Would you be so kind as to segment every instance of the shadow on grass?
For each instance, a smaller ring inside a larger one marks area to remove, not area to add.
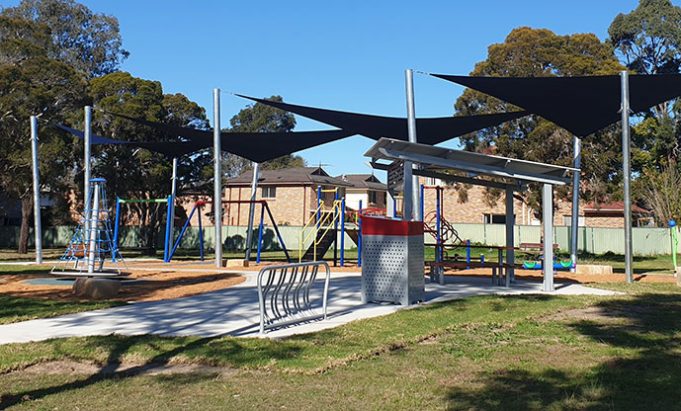
[[[0,295],[0,324],[5,324],[35,318],[45,318],[68,313],[91,310],[123,305],[123,302],[100,301],[89,302],[87,301],[81,302],[68,302],[45,299],[29,298],[24,298],[4,295]]]
[[[482,373],[478,378],[480,388],[455,388],[448,392],[449,409],[473,409],[484,410],[501,409],[524,410],[559,409],[678,409],[681,402],[681,355],[678,349],[681,344],[681,295],[643,294],[628,300],[606,300],[596,305],[599,315],[594,319],[571,321],[566,325],[599,344],[606,344],[618,350],[617,358],[602,363],[585,371],[546,369],[535,372],[518,369],[505,369]]]
[[[257,363],[257,359],[265,358],[270,361],[274,361],[298,355],[299,351],[298,347],[266,341],[256,350],[251,347],[246,347],[236,339],[221,339],[217,337],[188,340],[170,349],[165,349],[156,345],[150,338],[145,336],[135,337],[124,337],[110,336],[96,340],[100,345],[95,348],[109,351],[108,357],[99,371],[95,374],[78,380],[63,384],[15,393],[0,395],[0,410],[27,401],[38,400],[47,396],[73,390],[84,388],[103,381],[134,377],[168,365],[172,358],[183,355],[190,357],[197,354],[229,358],[231,363],[236,366]],[[152,349],[163,351],[139,365],[119,370],[123,364],[123,358],[141,344],[147,343]],[[163,376],[177,384],[196,382],[196,375],[192,373],[193,378],[184,378],[176,376]]]

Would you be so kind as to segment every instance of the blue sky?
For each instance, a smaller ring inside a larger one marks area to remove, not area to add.
[[[182,93],[204,106],[212,120],[212,89],[219,86],[224,92],[221,99],[223,125],[248,102],[229,94],[235,92],[262,97],[279,94],[288,102],[342,110],[396,116],[406,116],[404,70],[408,68],[430,72],[469,74],[476,62],[485,59],[488,45],[502,41],[513,28],[521,26],[550,29],[559,34],[590,32],[605,40],[609,24],[618,13],[632,11],[638,0],[587,0],[555,1],[532,0],[422,1],[418,2],[354,0],[334,1],[279,1],[79,0],[94,11],[114,15],[119,19],[124,46],[131,54],[121,68],[136,76],[161,81],[166,93]],[[363,154],[371,145],[371,141],[361,137],[352,138],[299,152],[311,165],[323,163],[332,174],[369,172]],[[453,114],[452,105],[462,89],[447,82],[421,75],[415,75],[416,114],[420,117],[444,116]],[[299,117],[296,130],[324,129],[329,127]],[[19,1],[0,0],[0,5],[13,6]],[[456,139],[445,146],[456,147]]]

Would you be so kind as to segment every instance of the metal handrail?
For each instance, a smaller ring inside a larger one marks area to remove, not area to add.
[[[317,245],[330,229],[336,219],[340,218],[342,200],[335,200],[332,205],[331,209],[324,212],[322,218],[318,220],[315,218],[323,211],[324,203],[321,203],[314,211],[307,223],[302,227],[300,236],[299,251],[299,261],[301,263],[305,246],[305,244],[311,236],[312,238],[314,260],[317,260],[316,251]],[[320,228],[324,228],[321,238],[318,236]],[[312,227],[313,222],[316,230],[306,231],[307,229]]]
[[[320,318],[327,319],[328,292],[330,280],[330,269],[327,263],[323,262],[309,262],[263,267],[258,274],[257,279],[260,319],[260,333],[264,334],[267,330],[305,321],[312,321]],[[310,300],[310,292],[318,275],[320,266],[325,269],[325,282],[322,296],[321,313],[314,311],[314,301]]]

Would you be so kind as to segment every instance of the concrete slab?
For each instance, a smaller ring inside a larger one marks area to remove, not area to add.
[[[259,317],[256,282],[256,272],[242,272],[248,280],[237,286],[196,296],[162,301],[135,303],[125,306],[61,316],[55,318],[34,320],[0,326],[0,344],[27,342],[66,337],[119,334],[124,335],[154,334],[172,336],[194,336],[209,337],[227,335],[249,337],[258,337]],[[360,273],[333,273],[330,285],[328,319],[293,326],[268,332],[265,337],[275,338],[332,328],[355,320],[386,315],[407,307],[396,305],[362,304],[360,296]],[[501,294],[542,294],[540,282],[519,281],[509,289],[491,286],[489,278],[462,276],[458,277],[447,277],[446,285],[426,284],[426,304],[478,295]],[[572,284],[557,284],[555,294],[564,295],[590,294],[595,295],[610,295],[618,293]],[[312,296],[319,295],[323,281],[319,281]]]

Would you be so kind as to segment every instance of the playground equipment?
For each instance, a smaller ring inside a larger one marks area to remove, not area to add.
[[[260,218],[258,228],[258,240],[257,247],[256,262],[260,264],[261,258],[261,254],[263,246],[264,222],[265,212],[267,213],[280,245],[286,257],[287,262],[291,263],[291,258],[277,224],[266,200],[223,200],[222,204],[251,204],[260,205]]]
[[[194,214],[198,211],[198,224],[199,246],[200,260],[204,262],[204,240],[202,222],[201,208],[206,204],[205,201],[200,200],[196,201],[196,202],[183,226],[177,239],[173,245],[164,262],[170,262],[181,242],[184,236],[192,218]],[[168,232],[172,231],[170,228]],[[172,238],[172,232],[170,236]],[[168,239],[168,236],[165,237]]]
[[[173,197],[170,194],[167,198],[151,199],[126,199],[116,198],[116,212],[114,226],[114,233],[113,235],[114,247],[117,251],[119,248],[119,231],[121,211],[121,206],[125,204],[141,203],[160,204],[164,203],[167,205],[166,210],[165,241],[164,239],[164,254],[163,256],[164,262],[169,262],[170,245],[172,236],[170,227],[171,227],[173,215],[172,210]]]
[[[317,192],[317,207],[308,221],[303,227],[301,231],[299,245],[299,263],[304,260],[311,261],[318,261],[318,259],[322,259],[333,243],[334,245],[334,255],[333,259],[335,267],[338,260],[339,245],[338,242],[338,230],[340,225],[340,265],[344,267],[345,256],[344,251],[344,247],[346,228],[346,213],[345,198],[339,198],[338,188],[324,190],[319,186]],[[324,193],[334,193],[334,199],[328,208],[322,198]],[[303,252],[304,246],[306,243],[310,243],[307,249]]]
[[[260,269],[257,278],[257,282],[260,318],[260,333],[264,334],[268,330],[304,321],[312,321],[320,318],[327,319],[327,306],[330,277],[330,268],[326,262],[306,262],[283,265],[271,266]],[[311,299],[310,294],[321,267],[324,269],[325,277],[324,287],[321,298],[321,312],[317,311],[318,301]]]
[[[51,274],[58,275],[96,277],[115,277],[124,275],[118,264],[122,259],[113,239],[109,216],[105,187],[106,180],[102,178],[90,178],[87,198],[91,200],[86,203],[78,226],[68,245],[66,250],[60,259],[61,264],[51,269]],[[104,269],[105,259],[110,259],[113,265],[112,269]]]
[[[671,247],[671,251],[673,268],[674,272],[676,272],[677,264],[677,254],[679,239],[678,241],[677,230],[676,226],[678,225],[674,219],[670,219],[668,222],[668,226],[670,230]]]
[[[522,268],[530,270],[541,270],[544,264],[543,247],[542,243],[521,243],[519,249],[530,257],[522,262]],[[554,253],[553,262],[553,268],[556,270],[569,270],[575,268],[575,265],[571,259],[560,259]],[[557,251],[559,247],[556,243],[553,246],[554,251]]]

